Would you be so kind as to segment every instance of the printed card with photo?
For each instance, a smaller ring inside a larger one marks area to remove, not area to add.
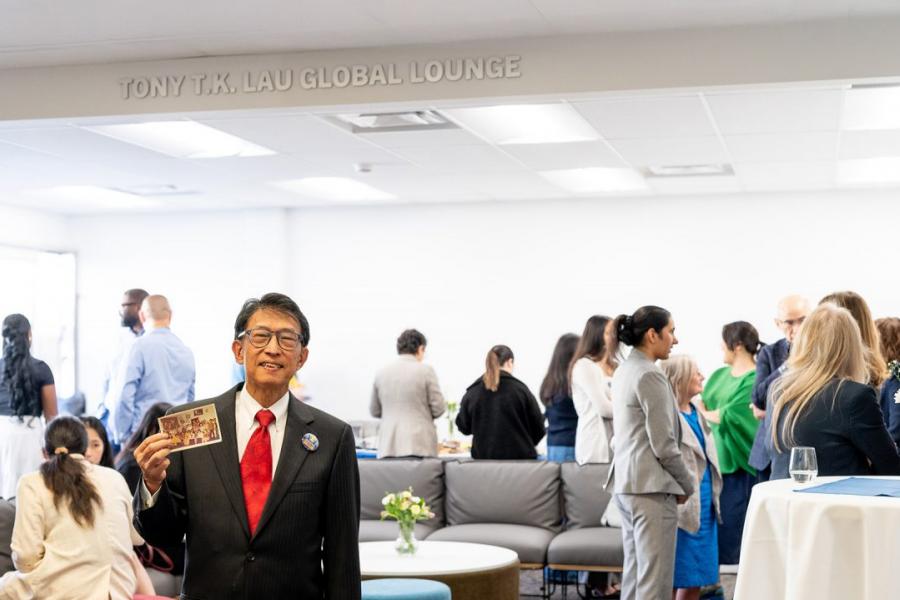
[[[160,431],[167,434],[174,442],[173,452],[218,443],[222,441],[218,418],[214,404],[208,404],[200,407],[169,414],[158,419]]]

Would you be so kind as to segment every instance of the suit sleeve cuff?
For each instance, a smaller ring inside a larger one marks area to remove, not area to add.
[[[159,488],[155,493],[151,494],[148,489],[142,478],[141,480],[140,491],[142,508],[146,510],[152,508],[156,503],[162,487]]]

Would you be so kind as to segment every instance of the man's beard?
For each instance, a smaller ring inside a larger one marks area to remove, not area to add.
[[[134,315],[129,315],[127,316],[123,316],[121,322],[122,327],[128,327],[133,329],[139,322],[139,318]]]

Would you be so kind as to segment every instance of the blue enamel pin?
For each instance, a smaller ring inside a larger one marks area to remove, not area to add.
[[[316,435],[311,433],[305,433],[302,438],[302,444],[309,452],[314,452],[318,449],[319,445],[319,441]]]

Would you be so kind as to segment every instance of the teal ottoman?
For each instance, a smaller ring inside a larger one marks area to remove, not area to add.
[[[420,579],[377,579],[362,581],[362,600],[451,600],[451,590],[446,584],[435,581]]]

